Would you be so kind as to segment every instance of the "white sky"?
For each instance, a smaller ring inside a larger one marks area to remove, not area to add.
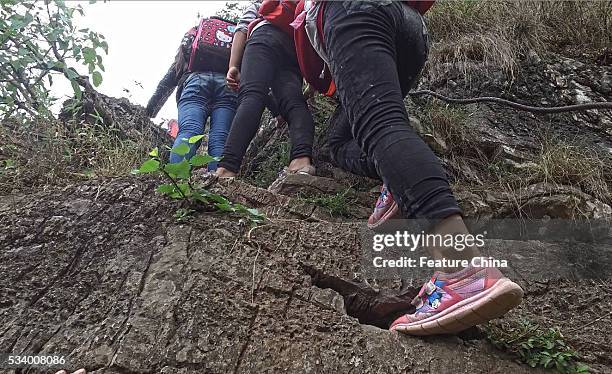
[[[144,106],[172,62],[184,33],[198,22],[198,13],[203,16],[213,15],[225,5],[225,1],[136,1],[114,0],[104,2],[100,0],[93,4],[83,1],[78,2],[84,7],[85,17],[75,18],[75,25],[80,28],[87,27],[104,35],[109,45],[109,54],[102,58],[106,70],[103,74],[103,84],[97,89],[102,93],[116,97],[127,97],[132,102]],[[171,95],[154,122],[177,117],[175,96]],[[130,91],[125,93],[124,88]],[[134,82],[139,82],[142,87]],[[72,91],[67,87],[67,92]]]

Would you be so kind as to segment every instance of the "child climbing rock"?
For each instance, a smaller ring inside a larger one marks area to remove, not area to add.
[[[439,160],[410,125],[403,100],[414,83],[427,58],[428,49],[427,30],[421,14],[431,5],[429,1],[414,1],[410,2],[365,0],[360,2],[351,1],[307,2],[305,6],[308,24],[304,29],[321,58],[327,61],[341,106],[329,140],[332,158],[337,165],[353,173],[382,179],[385,185],[377,206],[381,211],[375,218],[387,217],[395,205],[403,218],[425,220],[427,233],[436,235],[467,235],[468,231],[463,221],[462,213],[453,195],[445,172]],[[465,268],[440,268],[423,287],[413,302],[416,311],[401,317],[392,323],[391,329],[417,335],[425,335],[457,332],[500,316],[521,303],[523,291],[517,284],[504,277],[498,269],[469,266]],[[474,247],[459,251],[441,244],[437,247],[429,247],[432,259],[469,260],[480,255]]]
[[[170,163],[176,163],[195,154],[201,143],[189,144],[187,140],[193,136],[204,134],[206,122],[210,116],[210,130],[208,136],[208,154],[217,157],[221,156],[229,130],[237,108],[237,94],[226,87],[225,78],[229,61],[231,42],[235,28],[234,23],[213,17],[203,19],[198,26],[191,29],[185,34],[172,65],[159,84],[146,109],[148,116],[155,117],[176,86],[177,87],[178,119],[179,128],[174,147],[182,143],[190,145],[190,151],[184,156],[171,152]],[[209,163],[208,170],[216,170],[216,163]]]
[[[239,106],[230,131],[217,174],[221,177],[232,177],[237,175],[247,148],[257,132],[264,107],[264,100],[270,86],[278,102],[280,111],[288,124],[291,143],[290,163],[284,172],[295,173],[315,174],[311,159],[314,134],[314,121],[302,93],[302,78],[297,61],[292,35],[289,30],[258,16],[258,12],[262,3],[258,1],[249,6],[238,23],[234,39],[227,77],[227,83],[230,88],[239,91]],[[290,20],[286,22],[287,29]]]

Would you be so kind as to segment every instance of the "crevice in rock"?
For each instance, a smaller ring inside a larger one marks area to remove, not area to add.
[[[331,289],[335,291],[343,297],[346,314],[358,319],[361,324],[372,325],[380,328],[387,329],[394,320],[403,314],[414,312],[415,308],[411,302],[418,292],[418,288],[408,287],[402,290],[382,290],[378,291],[363,283],[348,280],[335,276],[326,274],[322,271],[312,266],[305,264],[300,264],[302,268],[311,278],[312,285],[324,289]]]
[[[233,372],[233,374],[237,374],[238,373],[243,360],[247,349],[251,342],[251,338],[252,334],[248,333],[246,337],[246,341],[244,342],[242,346],[235,365]],[[259,313],[259,307],[256,307],[252,317],[249,323],[248,332],[252,331]]]

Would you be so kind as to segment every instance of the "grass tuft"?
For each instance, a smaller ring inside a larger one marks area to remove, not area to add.
[[[40,120],[27,123],[4,123],[0,127],[0,194],[7,194],[14,191],[51,185],[63,185],[96,177],[119,176],[127,174],[141,161],[151,145],[143,140],[139,142],[121,137],[116,129],[93,124],[84,124],[79,127],[71,127],[54,120]]]
[[[527,320],[517,322],[490,323],[484,326],[488,340],[498,348],[516,355],[521,361],[534,368],[539,367],[555,370],[560,373],[567,374],[589,373],[589,367],[580,361],[580,356],[565,340],[558,328],[543,328]]]
[[[257,170],[251,175],[246,178],[258,187],[266,188],[276,180],[283,168],[289,164],[290,160],[290,145],[288,141],[281,141],[276,143],[274,149],[272,149],[267,158],[259,165]]]
[[[612,45],[612,1],[589,2],[565,1],[558,2],[529,0],[521,1],[441,0],[427,13],[428,25],[433,41],[429,65],[428,74],[435,78],[443,75],[447,69],[444,63],[450,63],[465,73],[475,72],[468,67],[473,63],[477,63],[481,71],[485,68],[499,68],[509,76],[514,76],[520,66],[519,58],[531,50],[538,54],[551,51],[575,53],[598,53]]]
[[[610,157],[604,158],[602,154],[591,148],[554,140],[545,140],[542,144],[541,151],[537,154],[533,164],[526,171],[529,179],[535,182],[544,182],[554,184],[575,186],[601,200],[609,202],[611,198],[612,174],[612,166]]]
[[[304,202],[315,205],[324,209],[333,217],[350,217],[350,207],[354,200],[349,195],[350,189],[333,194],[322,194],[308,197],[302,196],[299,198]]]

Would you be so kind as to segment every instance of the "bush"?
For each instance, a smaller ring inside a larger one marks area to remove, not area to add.
[[[72,127],[51,118],[37,118],[31,121],[13,120],[6,121],[0,125],[0,194],[6,194],[12,191],[35,189],[50,185],[62,185],[99,176],[121,176],[127,173],[143,159],[142,154],[152,146],[146,138],[138,141],[125,138],[114,128],[95,124],[83,124],[78,127]]]
[[[515,354],[525,363],[532,367],[553,368],[560,373],[589,373],[589,367],[579,361],[580,355],[568,345],[560,331],[556,328],[543,329],[539,326],[528,321],[522,321],[515,324],[506,323],[497,325],[490,323],[485,327],[487,338],[498,348]]]

